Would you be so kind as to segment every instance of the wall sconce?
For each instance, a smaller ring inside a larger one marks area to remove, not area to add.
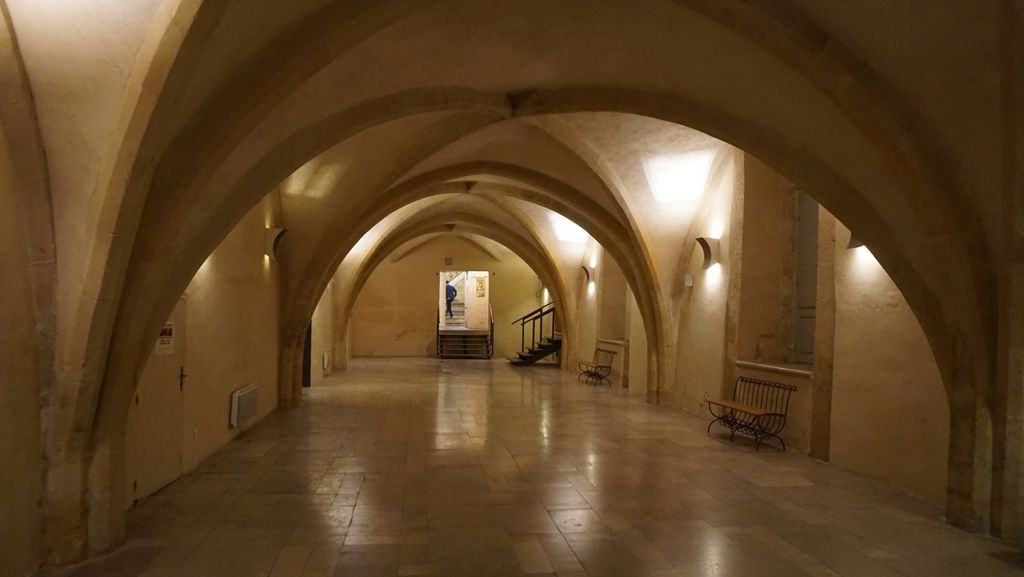
[[[265,230],[265,241],[264,254],[272,261],[277,261],[277,254],[280,242],[287,231],[285,228],[275,228],[267,227]]]
[[[719,251],[719,239],[703,237],[698,237],[696,240],[702,250],[703,256],[703,260],[702,269],[706,270],[718,263],[720,258]]]
[[[861,247],[866,244],[855,234],[851,233],[851,237],[847,246],[847,249],[853,249]]]

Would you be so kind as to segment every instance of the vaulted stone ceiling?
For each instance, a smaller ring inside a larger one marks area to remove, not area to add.
[[[861,2],[541,1],[386,0],[382,1],[146,0],[6,0],[38,121],[54,217],[51,229],[31,233],[53,239],[55,377],[49,446],[53,477],[71,485],[50,495],[76,519],[55,535],[83,535],[82,452],[109,445],[120,429],[145,350],[194,271],[251,207],[278,187],[282,196],[280,218],[293,230],[284,246],[286,347],[294,348],[317,297],[350,247],[383,218],[434,194],[462,194],[483,182],[527,216],[541,205],[576,220],[618,260],[635,290],[654,348],[670,346],[674,273],[681,259],[660,238],[689,222],[686,213],[653,215],[646,157],[676,156],[707,145],[720,159],[724,146],[701,132],[753,154],[807,191],[864,238],[907,297],[929,337],[959,415],[965,455],[992,453],[976,418],[999,371],[999,307],[1009,293],[1001,267],[1016,255],[1011,222],[1016,164],[1002,114],[1012,114],[1013,73],[1000,68],[1001,49],[1016,47],[999,2]],[[985,521],[985,494],[964,473],[951,514],[966,522]],[[83,544],[57,537],[72,559]]]

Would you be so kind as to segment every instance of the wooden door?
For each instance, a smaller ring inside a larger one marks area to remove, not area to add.
[[[136,501],[154,493],[180,477],[182,473],[183,417],[183,376],[185,372],[185,301],[183,297],[179,302],[163,329],[150,355],[137,386],[129,412],[126,436],[127,508]]]
[[[465,305],[466,325],[467,329],[476,330],[487,330],[489,326],[489,273],[484,271],[468,271],[465,285]]]

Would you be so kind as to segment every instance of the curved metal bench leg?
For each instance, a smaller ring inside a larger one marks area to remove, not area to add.
[[[710,430],[713,425],[721,420],[721,417],[715,417],[709,424],[705,432],[709,435],[710,434]]]

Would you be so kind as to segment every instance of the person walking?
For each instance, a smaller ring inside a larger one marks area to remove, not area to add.
[[[454,317],[452,309],[452,304],[457,294],[457,289],[447,281],[445,282],[446,298],[446,316],[450,318]]]

